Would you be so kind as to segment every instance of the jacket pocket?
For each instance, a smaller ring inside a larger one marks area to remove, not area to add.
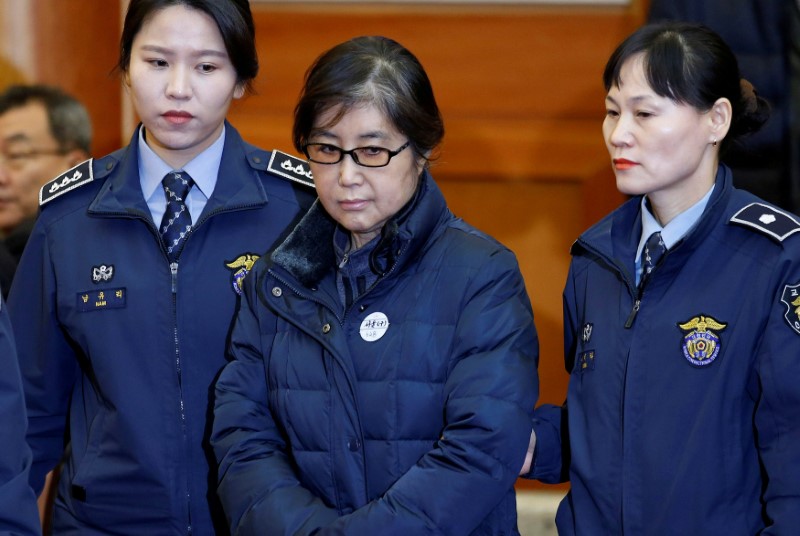
[[[86,487],[92,481],[92,469],[99,457],[105,429],[104,425],[107,413],[106,411],[100,410],[91,423],[84,452],[76,452],[73,450],[71,454],[72,474],[70,485],[74,490],[74,493],[70,492],[74,499],[83,502],[87,501]]]

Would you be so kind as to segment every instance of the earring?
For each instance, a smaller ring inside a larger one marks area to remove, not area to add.
[[[715,148],[717,145],[717,139],[715,138],[712,143],[712,144]]]

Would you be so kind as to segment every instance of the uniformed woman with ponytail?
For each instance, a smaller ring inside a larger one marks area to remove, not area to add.
[[[123,28],[118,67],[141,124],[133,133],[128,146],[105,157],[83,163],[43,186],[40,213],[18,270],[9,304],[18,347],[29,421],[27,438],[33,452],[31,482],[38,493],[63,454],[65,434],[71,445],[61,476],[54,508],[53,532],[57,534],[101,534],[209,536],[228,532],[214,489],[216,470],[207,446],[212,385],[225,360],[225,345],[244,276],[257,257],[264,254],[304,212],[314,197],[303,162],[247,144],[225,118],[232,101],[244,95],[258,71],[253,20],[248,0],[130,0]]]
[[[634,197],[580,236],[572,248],[573,258],[564,294],[566,367],[571,376],[564,407],[540,406],[535,420],[536,450],[531,476],[547,483],[570,479],[572,488],[558,510],[557,523],[560,534],[796,534],[800,523],[800,224],[797,218],[732,185],[731,171],[722,163],[727,148],[766,121],[768,107],[746,80],[741,80],[736,59],[727,45],[710,29],[682,22],[642,27],[623,42],[611,56],[604,73],[606,114],[602,129],[619,191]]]

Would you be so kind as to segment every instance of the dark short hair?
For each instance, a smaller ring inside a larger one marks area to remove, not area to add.
[[[11,110],[25,106],[32,103],[41,103],[46,110],[50,133],[59,145],[59,149],[66,152],[75,149],[82,149],[87,155],[91,153],[92,130],[90,117],[87,110],[81,102],[58,87],[38,84],[22,84],[9,86],[4,92],[0,93],[0,115],[4,114]]]
[[[444,125],[435,99],[430,81],[422,65],[412,53],[394,40],[379,36],[366,36],[351,39],[332,48],[317,58],[306,73],[304,86],[294,114],[293,139],[296,150],[301,151],[309,139],[318,117],[336,106],[342,106],[332,123],[336,122],[352,107],[364,104],[372,104],[382,111],[397,130],[407,136],[417,154],[428,157],[444,136]]]
[[[214,20],[220,32],[227,52],[237,74],[237,82],[245,87],[248,91],[252,90],[252,82],[257,75],[259,68],[255,39],[255,26],[248,0],[130,0],[120,41],[120,52],[116,70],[127,74],[130,63],[133,41],[143,25],[155,12],[168,7],[180,5],[203,12]]]
[[[739,136],[758,130],[769,116],[769,104],[752,91],[752,86],[741,78],[737,60],[731,49],[718,34],[703,25],[683,22],[666,22],[642,26],[622,42],[612,54],[603,72],[603,81],[607,91],[613,86],[619,87],[622,67],[631,58],[639,54],[643,55],[645,75],[649,85],[657,95],[669,98],[676,102],[690,105],[700,111],[708,111],[719,98],[726,98],[731,102],[733,115],[729,134],[722,142],[723,150]]]

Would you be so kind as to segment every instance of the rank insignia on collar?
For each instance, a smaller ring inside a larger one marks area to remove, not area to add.
[[[259,255],[249,253],[238,256],[234,261],[224,263],[226,267],[232,270],[232,286],[237,295],[242,295],[243,284],[244,278],[252,268],[255,262],[259,259]]]
[[[684,356],[692,365],[699,366],[709,365],[717,358],[721,348],[721,338],[714,332],[724,330],[728,325],[720,322],[709,316],[697,316],[684,323],[678,323],[678,327],[686,332],[683,339],[682,348]]]
[[[800,283],[793,285],[786,285],[784,288],[781,299],[782,303],[788,308],[784,316],[790,327],[800,335],[800,293],[798,290]]]
[[[308,162],[283,152],[277,150],[273,150],[267,168],[268,171],[277,175],[308,186],[314,187],[313,176]]]
[[[92,266],[92,280],[94,283],[107,282],[112,281],[114,274],[114,265],[106,265],[104,264],[99,266]]]

